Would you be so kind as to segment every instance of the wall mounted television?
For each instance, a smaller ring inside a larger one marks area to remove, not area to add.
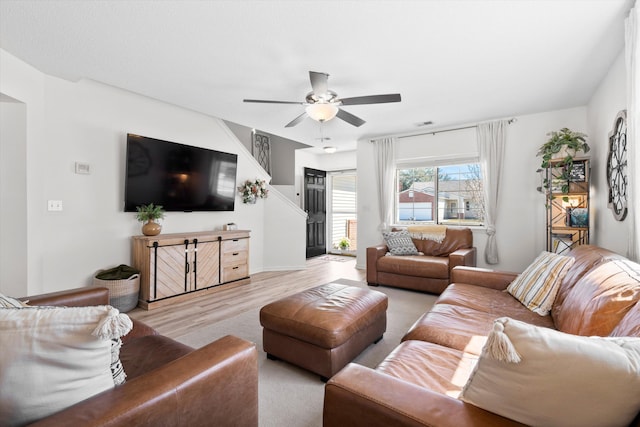
[[[236,191],[237,154],[226,153],[127,133],[125,189],[125,212],[135,212],[138,205],[153,203],[162,206],[167,211],[233,211]]]

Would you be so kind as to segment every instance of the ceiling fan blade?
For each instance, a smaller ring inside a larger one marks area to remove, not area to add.
[[[337,114],[335,115],[339,118],[353,125],[354,126],[358,127],[364,124],[366,122],[365,121],[358,117],[341,109],[339,109]]]
[[[244,99],[243,102],[254,103],[260,103],[281,104],[297,104],[301,105],[305,104],[303,102],[285,101],[265,100],[248,99]]]
[[[326,73],[316,72],[310,71],[309,74],[312,88],[315,95],[319,96],[327,93],[328,89],[328,74]]]
[[[401,94],[385,94],[383,95],[375,95],[355,97],[347,98],[343,98],[340,100],[343,105],[354,105],[373,104],[382,103],[401,102]]]
[[[286,125],[284,126],[287,127],[291,127],[295,126],[308,117],[307,113],[305,112],[304,112]]]

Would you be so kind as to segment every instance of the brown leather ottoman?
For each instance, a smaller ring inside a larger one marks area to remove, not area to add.
[[[266,305],[260,311],[260,322],[263,327],[263,347],[269,359],[281,359],[318,374],[326,381],[353,359],[372,343],[378,343],[386,330],[386,311],[388,304],[387,296],[380,292],[362,288],[330,283],[301,292]]]

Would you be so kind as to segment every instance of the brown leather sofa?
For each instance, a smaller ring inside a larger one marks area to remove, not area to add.
[[[401,344],[375,369],[350,363],[326,384],[323,420],[324,427],[341,426],[446,426],[450,427],[479,426],[517,426],[522,424],[466,403],[456,397],[470,375],[474,360],[483,346],[496,318],[504,316],[578,335],[621,336],[640,336],[640,304],[637,292],[616,290],[617,283],[611,284],[610,276],[602,277],[597,273],[585,275],[600,265],[624,257],[598,247],[589,245],[576,248],[568,254],[576,259],[564,279],[549,316],[540,316],[530,311],[504,290],[518,274],[467,267],[457,267],[453,270],[452,283],[440,296],[432,309],[417,320],[404,337]],[[582,289],[600,289],[605,282],[609,286],[593,298],[588,291],[569,292],[579,282]],[[640,427],[640,413],[631,425]],[[591,307],[587,314],[581,307]]]
[[[445,238],[440,244],[432,240],[412,239],[418,251],[425,255],[393,256],[386,256],[388,249],[386,245],[382,244],[367,248],[366,255],[367,260],[366,275],[367,281],[370,286],[384,285],[439,294],[450,284],[451,271],[457,266],[475,266],[477,249],[473,246],[473,234],[469,228],[447,227]]]
[[[227,336],[196,350],[162,335],[144,323],[132,319],[134,327],[123,339],[120,355],[127,377],[126,383],[92,397],[30,425],[37,426],[158,426],[258,426],[258,374],[257,351],[254,344],[233,336]],[[82,306],[109,304],[109,296],[107,288],[91,287],[22,298],[32,305]]]

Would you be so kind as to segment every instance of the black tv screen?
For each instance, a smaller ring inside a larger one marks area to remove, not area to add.
[[[233,154],[135,135],[127,133],[126,171],[125,184],[125,212],[135,212],[137,206],[152,203],[163,206],[166,211],[233,211],[236,189],[237,154]]]

